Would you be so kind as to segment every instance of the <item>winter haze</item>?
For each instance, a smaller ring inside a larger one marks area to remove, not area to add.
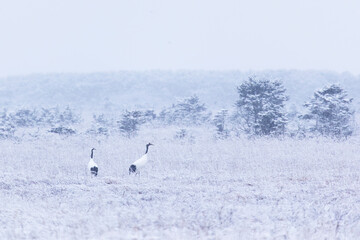
[[[287,1],[283,0],[265,1],[187,1],[118,1],[21,0],[0,2],[0,166],[0,239],[358,239],[360,232],[359,188],[360,154],[360,91],[359,42],[360,2],[353,0]],[[90,169],[95,172],[94,163],[98,168],[98,176],[91,176]],[[144,156],[147,143],[154,143]]]
[[[4,1],[0,8],[0,29],[2,33],[0,48],[0,76],[21,75],[33,73],[66,72],[94,72],[128,70],[150,70],[154,69],[175,70],[187,69],[196,70],[251,70],[284,69],[348,71],[354,74],[360,74],[360,68],[356,61],[360,55],[358,23],[360,22],[360,3],[355,0],[336,1],[338,0],[296,1],[277,0],[269,1],[263,0],[247,1],[227,0],[219,2],[215,0],[181,1],[149,0],[125,1],[109,0],[104,1],[90,0],[58,0],[52,1],[42,0],[22,1]]]

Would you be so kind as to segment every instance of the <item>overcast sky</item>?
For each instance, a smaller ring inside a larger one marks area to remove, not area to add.
[[[107,0],[0,0],[0,77],[33,73],[62,72],[84,72],[134,70],[165,69],[175,70],[182,69],[222,70],[304,69],[331,70],[340,72],[347,71],[360,75],[360,0],[226,0]]]

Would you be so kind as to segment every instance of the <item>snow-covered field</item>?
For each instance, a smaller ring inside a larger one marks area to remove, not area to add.
[[[190,141],[179,141],[160,131],[144,133],[130,140],[117,136],[101,139],[79,136],[64,138],[50,134],[37,139],[15,142],[8,140],[0,141],[1,156],[0,195],[0,239],[357,239],[360,235],[360,137],[355,137],[343,142],[324,139],[297,140],[293,139],[255,139],[239,138],[217,141],[208,136],[198,137]],[[156,145],[149,150],[149,163],[140,176],[128,176],[128,166],[143,154],[147,141]],[[96,148],[95,159],[99,166],[99,176],[91,179],[87,174],[86,168],[92,146]]]

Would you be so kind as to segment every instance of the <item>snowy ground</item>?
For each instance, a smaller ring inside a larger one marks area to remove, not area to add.
[[[49,135],[37,140],[28,140],[16,143],[5,140],[0,142],[1,155],[0,194],[0,239],[282,239],[357,239],[360,234],[360,139],[355,137],[345,142],[337,142],[324,139],[292,140],[261,139],[255,140],[237,139],[218,141],[205,137],[182,142],[160,133],[147,133],[130,140],[115,136],[107,139],[93,139],[83,136],[64,138]],[[128,166],[143,154],[148,140],[156,144],[149,152],[149,164],[140,177],[128,176]],[[99,166],[99,175],[96,179],[87,177],[85,170],[90,154],[91,146],[96,148],[95,159]]]

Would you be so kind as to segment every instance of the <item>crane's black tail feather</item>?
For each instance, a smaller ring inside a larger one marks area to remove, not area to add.
[[[95,176],[97,176],[98,172],[98,167],[94,166],[95,167],[90,168],[91,174]]]
[[[136,171],[136,166],[135,165],[131,165],[129,168],[129,176],[131,173],[135,173]]]

